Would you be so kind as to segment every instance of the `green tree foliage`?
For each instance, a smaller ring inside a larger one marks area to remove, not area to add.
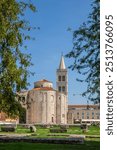
[[[26,109],[25,108],[21,108],[20,112],[21,112],[19,115],[19,123],[26,123]]]
[[[36,9],[31,2],[24,3],[26,2],[24,1],[18,0],[0,0],[0,110],[5,112],[10,116],[18,115],[21,108],[21,107],[20,103],[16,100],[16,93],[22,90],[22,89],[26,89],[27,85],[28,85],[27,78],[30,74],[31,73],[28,69],[28,68],[31,64],[31,56],[28,54],[23,52],[25,48],[24,47],[23,45],[25,40],[30,39],[30,36],[24,34],[24,31],[28,31],[31,29],[30,24],[27,20],[24,20],[24,17],[26,9],[28,9],[34,12]]]
[[[76,70],[81,78],[79,78],[76,80],[83,82],[83,81],[88,83],[87,90],[82,93],[82,95],[88,97],[88,99],[89,99],[95,103],[98,103],[100,100],[100,77],[100,4],[99,0],[94,0],[92,4],[92,9],[90,14],[89,14],[87,22],[83,23],[78,29],[73,32],[73,50],[66,55],[66,57],[71,58],[73,58],[74,62],[70,67],[72,70]]]

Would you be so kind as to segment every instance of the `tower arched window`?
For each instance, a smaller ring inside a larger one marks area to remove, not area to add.
[[[61,86],[59,86],[58,89],[59,92],[61,92]]]
[[[62,87],[62,92],[65,92],[65,86]]]
[[[61,81],[61,76],[58,76],[58,81]]]
[[[65,76],[62,76],[62,81],[65,81]]]

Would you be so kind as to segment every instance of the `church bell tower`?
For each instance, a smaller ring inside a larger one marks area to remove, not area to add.
[[[68,96],[68,75],[67,70],[65,66],[64,58],[65,57],[61,56],[60,65],[59,64],[59,69],[57,69],[57,82],[56,80],[57,84],[56,82],[57,88],[57,90],[61,93],[66,94],[64,95]]]

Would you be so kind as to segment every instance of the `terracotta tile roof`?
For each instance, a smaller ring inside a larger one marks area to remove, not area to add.
[[[46,91],[57,91],[51,87],[41,87],[39,88],[34,88],[31,90],[35,90]]]

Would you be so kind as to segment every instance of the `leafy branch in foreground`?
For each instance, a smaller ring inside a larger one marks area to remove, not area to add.
[[[0,0],[0,111],[2,111],[6,113],[10,116],[12,116],[19,115],[21,107],[21,105],[16,99],[16,93],[22,90],[22,89],[26,89],[27,85],[28,85],[27,78],[31,73],[28,69],[28,67],[33,64],[31,64],[31,56],[28,54],[23,52],[25,48],[23,44],[24,44],[24,41],[30,39],[30,36],[24,34],[24,31],[30,31],[31,27],[30,28],[30,23],[23,18],[25,14],[25,9],[29,9],[34,12],[37,11],[35,7],[32,3],[28,2],[26,3],[20,0],[21,1],[11,0]]]
[[[74,31],[73,34],[73,50],[66,55],[66,57],[71,58],[73,58],[74,62],[71,66],[68,67],[72,69],[72,70],[76,70],[81,78],[77,78],[77,81],[84,82],[82,81],[87,82],[88,86],[87,85],[87,90],[82,93],[82,97],[83,96],[89,97],[87,98],[95,103],[99,103],[100,99],[100,4],[99,0],[94,0],[94,1],[92,4],[92,12],[89,14],[88,21],[82,24],[79,28],[79,29]],[[82,74],[82,78],[81,76]]]

